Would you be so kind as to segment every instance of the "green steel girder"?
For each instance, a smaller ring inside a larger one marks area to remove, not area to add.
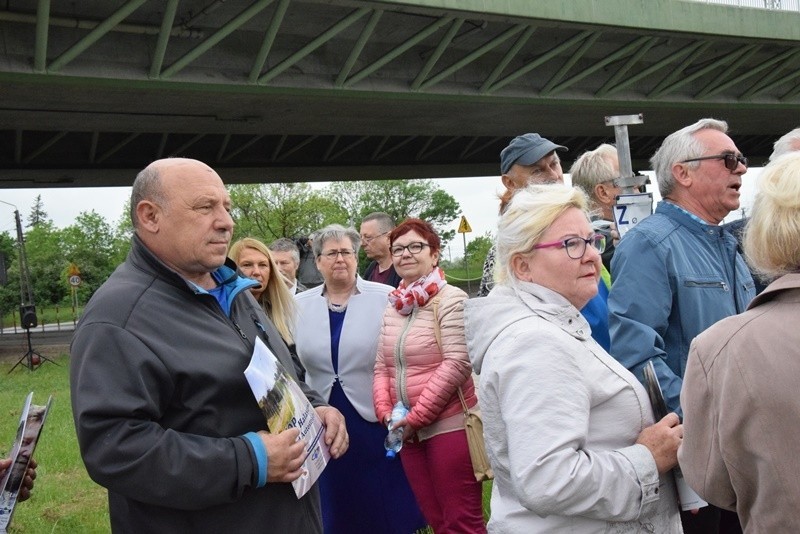
[[[52,62],[47,68],[47,73],[55,73],[68,64],[78,56],[101,39],[105,35],[129,15],[144,4],[148,0],[130,0],[128,3],[121,7],[109,17],[98,25],[83,38],[81,39]]]
[[[327,42],[371,11],[369,8],[359,8],[351,13],[346,17],[338,22],[312,41],[261,76],[258,80],[258,83],[263,84],[271,80]]]
[[[255,16],[266,8],[274,0],[258,0],[220,28],[199,45],[179,59],[163,71],[162,71],[158,77],[164,79],[169,78],[181,70],[208,51]]]
[[[370,18],[361,33],[355,45],[352,49],[344,65],[338,74],[335,83],[335,88],[342,88],[346,80],[377,25],[383,13],[383,10],[374,10]]]
[[[150,78],[158,78],[160,72],[162,67],[164,58],[174,22],[179,0],[168,0],[159,33],[150,70]]]
[[[213,154],[221,165],[278,164],[283,168],[389,164],[402,159],[420,166],[495,161],[497,148],[507,137],[533,125],[576,150],[610,137],[610,132],[581,116],[637,108],[666,123],[699,113],[752,118],[750,149],[760,150],[800,109],[800,11],[775,12],[678,0],[580,0],[557,4],[540,0],[383,0],[168,0],[160,3],[141,0],[36,0],[34,9],[0,8],[0,85],[0,142],[14,149],[0,155],[0,188],[9,170],[58,169],[63,159],[96,170],[176,153]],[[659,142],[659,131],[631,143],[640,154]],[[609,12],[618,13],[617,24],[610,22]]]
[[[502,34],[483,45],[428,80],[421,84],[421,89],[426,89],[440,82],[487,53],[500,45],[524,29],[520,24],[507,30]]]
[[[771,84],[780,78],[782,71],[792,67],[795,63],[800,54],[800,46],[783,54],[778,57],[772,59],[766,63],[773,70],[757,81],[746,91],[739,97],[743,100],[749,100],[761,93]]]
[[[618,85],[621,81],[641,60],[660,39],[659,37],[648,37],[646,42],[641,45],[635,54],[634,54],[604,83],[602,87],[595,92],[594,96],[599,98],[607,95],[614,87]]]
[[[692,44],[693,50],[682,61],[679,65],[668,73],[647,96],[652,99],[668,93],[675,83],[679,83],[678,78],[682,75],[686,68],[690,65],[707,50],[712,46],[712,41],[700,41],[695,48]]]
[[[414,80],[411,85],[411,89],[415,91],[419,89],[437,62],[450,44],[465,21],[462,17],[454,20],[450,27],[439,42],[436,48],[430,56]]]
[[[271,20],[258,53],[257,54],[250,72],[248,79],[250,83],[256,83],[263,68],[278,32],[289,6],[290,0],[280,0],[276,11]]]
[[[745,47],[744,48],[733,51],[720,58],[712,58],[705,63],[708,63],[691,74],[687,74],[685,70],[680,72],[683,76],[681,79],[676,81],[658,91],[656,95],[650,96],[660,96],[665,95],[705,75],[717,70],[738,59],[749,50]]]
[[[36,26],[36,35],[34,57],[34,71],[38,73],[42,73],[46,72],[46,60],[48,35],[50,12],[50,0],[38,0]]]
[[[572,68],[575,64],[579,62],[594,45],[601,36],[602,32],[596,32],[586,38],[577,51],[572,54],[561,66],[558,70],[550,79],[539,92],[540,96],[548,96],[552,95],[554,89],[563,78]]]
[[[487,92],[514,58],[518,55],[521,49],[523,48],[535,31],[535,27],[531,26],[526,26],[523,32],[514,44],[508,51],[486,79],[480,87],[479,92],[483,94]]]
[[[595,32],[585,30],[572,37],[566,41],[552,48],[524,66],[520,68],[515,72],[496,82],[489,87],[486,92],[489,93],[495,92],[538,67],[547,62],[591,36]]]
[[[759,44],[753,44],[745,46],[738,58],[729,66],[723,74],[712,80],[700,91],[694,95],[694,99],[700,99],[712,96],[731,86],[738,81],[734,78],[738,69],[743,65],[756,53],[763,47]]]
[[[441,17],[413,36],[373,63],[346,80],[343,84],[344,87],[350,87],[378,70],[406,52],[413,46],[419,43],[431,35],[435,33],[444,26],[451,23],[455,17]]]

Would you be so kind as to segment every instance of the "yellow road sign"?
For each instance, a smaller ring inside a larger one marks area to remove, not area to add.
[[[465,216],[462,215],[460,223],[457,232],[460,233],[470,233],[473,231],[472,230]]]

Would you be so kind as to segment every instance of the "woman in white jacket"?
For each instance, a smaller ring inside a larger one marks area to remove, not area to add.
[[[578,312],[597,291],[604,237],[594,234],[587,212],[587,202],[583,192],[559,184],[532,186],[517,192],[499,222],[495,277],[497,284],[487,298],[473,299],[466,303],[466,334],[469,353],[476,372],[480,374],[480,392],[486,444],[495,475],[491,503],[490,532],[598,532],[681,532],[678,504],[670,469],[674,467],[682,432],[677,415],[671,413],[655,425],[647,394],[636,378],[593,341],[589,325]]]

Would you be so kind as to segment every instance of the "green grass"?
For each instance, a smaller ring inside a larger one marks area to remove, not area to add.
[[[30,391],[34,391],[33,404],[45,404],[49,395],[53,395],[53,403],[34,456],[39,464],[36,483],[31,499],[17,505],[8,534],[65,533],[104,533],[110,531],[108,515],[106,491],[90,480],[80,458],[71,412],[68,376],[68,356],[62,355],[54,359],[57,365],[46,362],[32,373],[22,366],[9,373],[12,363],[0,363],[0,454],[6,455],[13,442],[24,399]]]
[[[24,399],[30,391],[34,392],[32,403],[44,405],[49,395],[53,395],[53,403],[34,456],[38,462],[37,479],[31,499],[17,505],[8,534],[70,533],[79,532],[86,534],[110,532],[106,491],[90,480],[80,457],[71,411],[68,370],[69,358],[64,353],[53,360],[59,365],[46,362],[32,373],[21,365],[8,375],[13,363],[0,363],[0,456],[7,456],[14,439]],[[488,520],[490,509],[491,481],[483,484],[483,503],[484,517]],[[428,528],[420,533],[433,534]]]

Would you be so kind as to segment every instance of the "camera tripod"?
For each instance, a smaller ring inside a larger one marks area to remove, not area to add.
[[[9,371],[8,375],[19,365],[25,365],[29,371],[33,371],[43,364],[46,361],[58,365],[57,363],[33,349],[31,341],[31,333],[30,328],[26,328],[28,350],[15,364]]]

